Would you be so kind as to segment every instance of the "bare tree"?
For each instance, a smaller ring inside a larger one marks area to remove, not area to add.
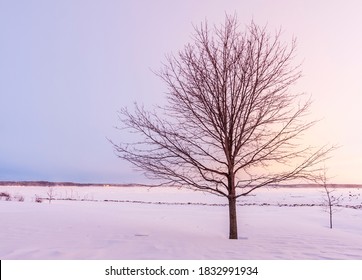
[[[316,148],[301,145],[301,135],[316,122],[304,120],[309,111],[311,103],[303,94],[291,92],[290,87],[302,76],[298,65],[293,67],[292,63],[295,53],[296,43],[293,39],[290,47],[281,41],[281,31],[272,35],[268,33],[265,27],[259,27],[253,21],[248,25],[244,33],[238,32],[237,16],[226,16],[225,24],[210,28],[206,22],[196,27],[192,42],[176,55],[169,55],[158,74],[168,86],[167,99],[167,106],[156,106],[151,112],[136,104],[134,113],[125,108],[120,111],[121,129],[129,129],[143,136],[138,142],[116,144],[112,142],[119,157],[128,161],[141,170],[150,178],[160,180],[161,184],[179,186],[213,193],[227,198],[229,206],[229,239],[238,239],[237,227],[236,200],[241,196],[245,196],[260,187],[293,179],[308,178],[318,169],[318,164],[331,148],[326,147]]]
[[[55,196],[54,189],[54,188],[50,186],[49,185],[47,193],[49,202],[49,205],[53,199],[54,201],[56,194]]]
[[[332,194],[337,190],[328,184],[327,172],[326,168],[324,168],[321,175],[320,176],[319,180],[321,183],[325,192],[326,196],[324,199],[324,204],[326,207],[326,211],[329,215],[329,226],[331,230],[333,227],[333,215],[337,210],[335,207],[339,205],[339,204],[343,199],[343,195],[342,195],[337,196]]]

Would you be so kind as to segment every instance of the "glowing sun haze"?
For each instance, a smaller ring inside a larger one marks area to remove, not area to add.
[[[178,51],[191,40],[194,26],[207,19],[209,23],[218,25],[224,21],[225,13],[237,14],[241,31],[251,20],[260,25],[267,25],[271,33],[282,27],[284,40],[289,43],[294,35],[297,39],[297,51],[296,64],[302,62],[303,77],[294,88],[311,96],[314,101],[310,118],[322,120],[304,137],[306,142],[317,145],[336,144],[341,147],[326,164],[329,169],[328,174],[335,183],[362,183],[362,134],[360,126],[362,115],[360,108],[362,103],[361,69],[362,63],[362,36],[360,32],[362,1],[280,1],[230,1],[185,1],[78,0],[50,1],[2,0],[0,4],[0,127],[1,131],[0,160],[0,180],[52,180],[86,182],[143,182],[142,174],[135,172],[129,165],[116,157],[107,138],[121,142],[130,137],[113,128],[118,125],[117,110],[124,106],[133,106],[133,102],[143,103],[147,106],[164,102],[165,84],[150,71],[159,69],[166,53]]]

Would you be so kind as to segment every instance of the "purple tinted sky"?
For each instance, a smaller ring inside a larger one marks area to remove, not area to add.
[[[134,100],[148,105],[163,102],[164,85],[149,69],[158,69],[166,53],[176,52],[188,42],[193,31],[192,24],[198,24],[207,18],[209,22],[218,24],[223,22],[225,13],[237,13],[241,28],[252,19],[261,26],[267,23],[271,32],[282,26],[285,39],[290,40],[293,35],[298,38],[298,55],[296,62],[303,61],[303,76],[296,88],[313,96],[314,102],[312,118],[322,119],[305,139],[312,144],[334,143],[342,146],[328,163],[329,175],[334,177],[333,181],[343,183],[362,183],[362,135],[360,123],[362,119],[361,100],[362,36],[360,30],[362,22],[360,1],[284,1],[280,0],[230,1],[184,1],[78,0],[0,0],[0,144],[0,180],[53,180],[87,182],[142,182],[142,176],[116,157],[106,137],[117,141],[127,138],[114,128],[117,124],[117,110],[124,106],[132,106]]]

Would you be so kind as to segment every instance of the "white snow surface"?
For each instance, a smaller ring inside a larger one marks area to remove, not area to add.
[[[11,201],[7,201],[3,195],[0,200],[0,259],[38,259],[43,260],[72,259],[129,259],[256,259],[261,260],[280,259],[284,260],[295,259],[362,259],[362,188],[337,188],[332,195],[343,197],[333,216],[334,225],[333,230],[329,228],[328,214],[323,206],[325,194],[321,188],[295,188],[287,187],[258,189],[249,196],[241,197],[238,202],[238,240],[228,240],[228,209],[225,198],[202,192],[168,187],[151,188],[138,186],[130,187],[52,187],[54,199],[51,203],[47,200],[50,187],[30,187],[0,186],[0,193],[8,193],[11,197]],[[35,202],[36,197],[44,198],[42,203]],[[22,195],[24,202],[17,201]]]

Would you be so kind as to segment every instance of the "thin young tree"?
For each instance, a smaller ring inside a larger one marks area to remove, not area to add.
[[[293,93],[291,87],[301,76],[300,66],[292,64],[295,55],[296,43],[294,38],[289,46],[281,41],[281,32],[268,33],[266,27],[260,27],[253,22],[248,25],[245,32],[239,32],[236,16],[226,16],[224,24],[210,28],[207,21],[195,28],[194,40],[175,55],[169,55],[157,75],[162,78],[168,89],[166,94],[167,102],[165,106],[156,106],[152,111],[136,104],[133,113],[126,108],[120,110],[121,129],[128,129],[141,135],[138,142],[113,144],[118,157],[126,160],[142,171],[150,178],[159,180],[161,185],[174,185],[208,192],[227,198],[229,207],[229,239],[238,239],[236,202],[239,197],[244,196],[261,187],[293,179],[308,178],[318,169],[318,165],[331,148],[326,147],[316,148],[302,145],[301,135],[316,122],[304,120],[309,112],[311,102],[300,93]]]
[[[53,199],[54,201],[56,194],[55,196],[54,188],[50,186],[49,185],[47,193],[48,197],[49,205]]]
[[[326,168],[324,168],[320,176],[319,181],[320,181],[326,195],[324,199],[324,205],[329,216],[329,226],[331,230],[333,227],[333,215],[337,210],[336,208],[343,199],[343,195],[342,195],[337,196],[332,194],[337,190],[328,184],[327,172]]]

